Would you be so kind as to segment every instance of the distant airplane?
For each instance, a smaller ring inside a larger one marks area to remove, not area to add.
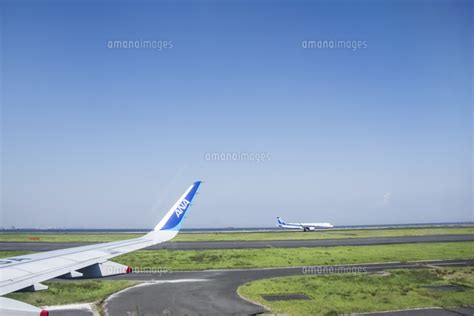
[[[0,296],[16,291],[35,291],[48,289],[41,282],[54,278],[72,279],[77,278],[97,278],[119,274],[131,273],[133,268],[107,260],[114,257],[170,240],[176,236],[192,200],[200,185],[201,181],[195,181],[186,191],[155,227],[152,231],[141,237],[132,239],[77,247],[0,259]],[[4,297],[0,297],[0,315],[8,315],[25,316],[29,315],[44,316],[50,315],[47,311],[25,303]]]
[[[332,224],[328,223],[286,223],[281,217],[277,217],[277,226],[282,228],[289,229],[300,229],[306,232],[320,228],[330,228],[334,227]]]

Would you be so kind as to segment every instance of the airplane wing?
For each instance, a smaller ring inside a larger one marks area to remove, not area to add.
[[[176,236],[193,198],[202,182],[198,181],[192,184],[155,227],[154,230],[141,237],[127,240],[77,247],[8,258],[0,259],[0,296],[20,290],[35,291],[48,288],[40,282],[58,277],[67,278],[76,278],[81,277],[86,278],[101,277],[132,272],[131,268],[108,260],[114,257],[170,240]],[[0,297],[0,315],[48,315],[48,312],[27,304],[7,298]]]

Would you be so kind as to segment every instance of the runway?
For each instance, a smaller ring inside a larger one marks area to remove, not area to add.
[[[137,286],[126,289],[111,296],[103,303],[108,316],[134,315],[248,315],[269,312],[265,307],[246,301],[237,294],[237,288],[245,283],[260,279],[296,275],[320,275],[329,270],[313,269],[306,267],[289,267],[287,268],[248,269],[194,271],[159,274],[134,273],[111,277],[106,279],[125,280],[135,280],[143,283]],[[474,266],[474,260],[432,260],[401,263],[379,263],[355,265],[340,265],[332,266],[336,270],[354,271],[354,268],[362,268],[367,272],[375,272],[387,269],[415,269],[448,266],[453,267]],[[438,308],[423,309],[367,314],[362,315],[410,316],[421,315],[452,316],[450,315],[470,315],[474,314],[474,308],[455,309],[451,310]],[[70,309],[56,310],[49,313],[53,316],[64,316],[68,315],[85,316],[93,315],[90,310]],[[69,281],[59,279],[64,282]]]
[[[305,247],[323,247],[346,246],[386,245],[393,244],[418,243],[451,242],[465,242],[474,241],[474,234],[461,234],[459,235],[439,235],[417,236],[380,237],[362,238],[319,239],[301,240],[280,240],[258,241],[213,241],[191,242],[168,242],[145,248],[149,250],[163,249],[182,250],[224,249],[266,248],[282,248]],[[88,245],[95,243],[65,242],[0,242],[0,251],[35,251],[35,252],[56,250],[66,248]]]
[[[110,297],[105,303],[105,308],[110,316],[125,315],[138,311],[140,315],[159,315],[163,314],[170,315],[192,315],[255,314],[269,312],[265,308],[242,299],[236,292],[238,287],[244,283],[259,279],[293,275],[307,275],[308,270],[301,267],[291,267],[289,268],[230,270],[215,270],[191,272],[175,272],[161,275],[145,274],[131,274],[112,277],[114,279],[124,279],[148,282],[143,285],[130,288]],[[337,268],[348,268],[358,267],[365,268],[367,272],[372,272],[398,268],[410,269],[419,268],[427,268],[435,266],[474,266],[474,260],[444,260],[442,261],[425,261],[405,263],[393,263],[333,266]],[[437,314],[441,315],[451,315],[449,314]]]

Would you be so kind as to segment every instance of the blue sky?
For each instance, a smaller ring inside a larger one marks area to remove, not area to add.
[[[466,1],[184,1],[111,2],[1,1],[2,132],[2,226],[35,227],[151,228],[185,188],[197,178],[205,181],[185,227],[273,226],[277,214],[290,221],[327,221],[339,225],[391,223],[473,221],[472,153],[472,65],[473,3]],[[172,41],[172,49],[109,49],[107,41],[145,41]],[[302,41],[366,41],[366,49],[303,49]],[[206,153],[267,153],[268,161],[207,161]]]

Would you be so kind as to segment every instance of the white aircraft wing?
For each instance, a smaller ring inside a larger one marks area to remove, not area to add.
[[[131,268],[108,260],[114,257],[133,251],[167,241],[175,237],[181,227],[182,221],[201,182],[197,181],[193,184],[187,190],[156,226],[152,231],[142,237],[126,240],[78,247],[0,259],[0,296],[19,290],[33,291],[47,289],[40,282],[58,277],[68,278],[83,277],[87,278],[100,277],[132,272]],[[0,315],[48,315],[48,312],[27,304],[6,298],[0,297]]]

